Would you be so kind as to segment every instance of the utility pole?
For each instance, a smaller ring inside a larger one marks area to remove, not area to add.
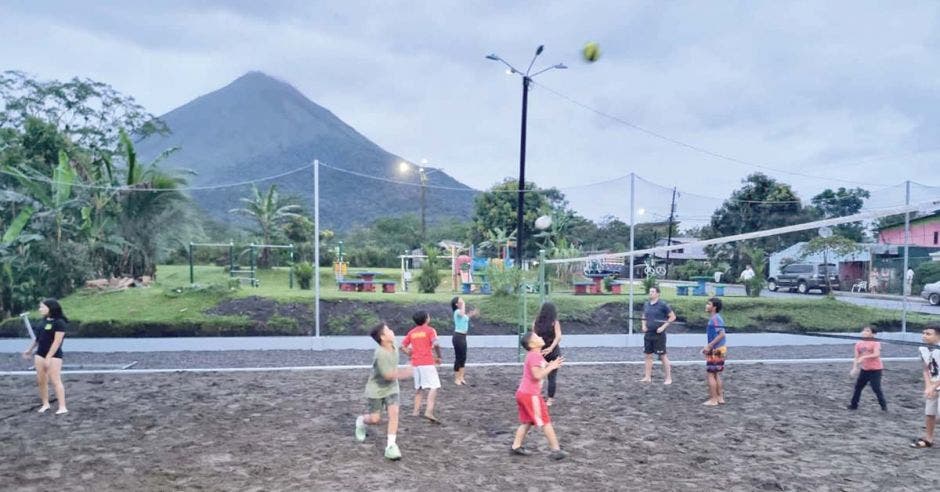
[[[677,191],[675,186],[673,189],[671,205],[667,228],[667,246],[671,246],[672,234],[674,218],[676,203],[676,197]],[[670,260],[670,256],[671,250],[666,250],[666,263],[665,267],[666,271],[665,277],[668,278],[669,272]]]

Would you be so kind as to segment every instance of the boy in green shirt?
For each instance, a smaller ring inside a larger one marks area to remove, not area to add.
[[[384,322],[371,329],[370,336],[380,345],[375,350],[371,373],[364,392],[369,404],[369,413],[356,417],[355,435],[357,442],[363,442],[366,437],[366,425],[375,425],[381,423],[381,412],[383,408],[388,409],[387,446],[385,452],[385,458],[396,461],[402,457],[396,442],[396,436],[398,424],[400,397],[399,379],[411,378],[412,372],[411,367],[399,369],[399,358],[398,351],[395,346],[395,335]]]

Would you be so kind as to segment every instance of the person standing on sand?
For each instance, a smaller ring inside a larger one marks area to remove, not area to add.
[[[643,317],[641,321],[641,327],[644,334],[644,347],[645,361],[644,376],[639,382],[650,383],[652,378],[653,354],[657,354],[662,362],[665,377],[664,384],[668,385],[672,384],[670,363],[666,351],[666,331],[669,325],[676,320],[676,315],[670,306],[660,299],[660,292],[659,287],[654,286],[649,288],[649,300],[643,305]]]
[[[923,395],[925,399],[925,433],[923,437],[914,440],[911,446],[915,448],[922,448],[933,447],[936,422],[937,416],[940,411],[940,399],[938,395],[940,391],[940,348],[935,348],[940,342],[940,326],[928,326],[923,329],[922,336],[922,341],[931,347],[919,347],[920,356],[924,364],[923,368],[924,388]]]
[[[48,383],[52,383],[58,406],[56,414],[60,415],[68,413],[66,405],[64,386],[61,377],[63,358],[62,346],[68,321],[57,299],[48,298],[39,304],[39,312],[44,318],[37,326],[41,327],[31,345],[22,354],[24,359],[28,359],[32,356],[37,376],[38,387],[41,400],[41,406],[37,413],[44,413],[50,409],[48,389]]]
[[[883,365],[881,358],[881,343],[874,340],[876,331],[873,327],[867,326],[861,330],[862,340],[856,343],[852,372],[858,375],[850,404],[847,408],[851,410],[857,410],[862,390],[870,383],[872,388],[883,411],[887,411],[887,404],[881,388]]]
[[[516,393],[517,408],[520,424],[515,433],[514,438],[510,451],[511,455],[529,456],[531,452],[523,446],[527,434],[533,425],[542,429],[548,441],[550,451],[549,458],[556,460],[562,460],[568,454],[561,450],[546,404],[541,394],[542,381],[547,377],[550,372],[558,369],[565,360],[562,356],[551,362],[546,362],[541,352],[545,345],[545,341],[540,338],[538,334],[530,331],[525,334],[520,341],[521,345],[528,352],[524,361],[523,375]]]
[[[465,367],[467,355],[467,337],[469,329],[470,318],[478,315],[478,310],[474,309],[468,313],[466,309],[465,301],[460,297],[454,297],[451,302],[451,308],[453,313],[454,325],[454,333],[452,338],[452,342],[455,354],[454,368],[456,385],[466,385],[465,374]]]
[[[433,423],[440,423],[434,415],[434,410],[437,392],[441,385],[436,366],[441,363],[441,356],[437,333],[435,329],[429,325],[430,315],[425,311],[419,311],[412,316],[416,326],[411,329],[403,340],[401,350],[411,358],[411,364],[414,369],[414,383],[416,391],[414,401],[413,416],[419,416],[424,391],[428,393],[427,405],[423,417]]]
[[[722,317],[719,313],[722,309],[722,300],[716,297],[707,300],[705,311],[710,315],[706,330],[707,344],[701,349],[706,359],[706,376],[709,393],[709,399],[703,404],[710,407],[725,403],[722,383],[720,375],[723,370],[727,352],[725,325]]]
[[[396,441],[400,406],[400,390],[399,379],[411,378],[412,372],[410,367],[399,369],[399,358],[395,343],[395,335],[383,321],[371,330],[370,335],[379,345],[375,351],[370,375],[364,392],[368,402],[369,413],[357,417],[355,425],[355,437],[358,442],[364,442],[367,434],[366,426],[379,424],[381,420],[381,412],[384,408],[388,413],[387,442],[385,458],[396,461],[402,457]]]
[[[560,323],[558,319],[556,306],[550,302],[545,302],[541,307],[539,312],[534,322],[532,331],[539,335],[543,340],[545,345],[540,351],[546,361],[551,362],[561,357],[561,353],[559,345],[562,335]],[[558,370],[557,368],[548,372],[547,379],[547,393],[546,406],[553,406],[557,387],[557,376]]]

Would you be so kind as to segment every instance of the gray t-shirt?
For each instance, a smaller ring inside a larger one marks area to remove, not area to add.
[[[365,389],[365,397],[373,399],[381,399],[400,392],[399,382],[397,379],[391,380],[386,379],[383,375],[396,370],[399,364],[399,354],[398,349],[386,350],[380,346],[376,348],[371,373]]]
[[[643,314],[647,328],[646,337],[654,337],[656,334],[656,330],[664,324],[668,320],[669,316],[673,311],[666,302],[661,299],[654,304],[647,301],[643,307]]]

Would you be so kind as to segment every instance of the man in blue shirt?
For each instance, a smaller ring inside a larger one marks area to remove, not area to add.
[[[724,403],[723,390],[720,374],[723,370],[727,351],[726,347],[725,326],[723,319],[719,313],[722,309],[722,300],[714,296],[707,301],[705,310],[710,316],[706,329],[707,343],[702,350],[706,360],[707,382],[709,389],[709,398],[703,405],[710,406],[716,406]]]

